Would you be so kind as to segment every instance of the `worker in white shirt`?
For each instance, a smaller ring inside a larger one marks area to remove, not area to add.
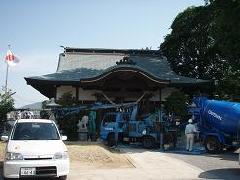
[[[192,151],[192,149],[194,141],[194,136],[196,132],[197,134],[197,131],[195,125],[192,124],[193,120],[192,122],[192,119],[189,119],[188,122],[190,124],[186,125],[185,132],[187,142],[186,143],[186,150],[188,151]]]

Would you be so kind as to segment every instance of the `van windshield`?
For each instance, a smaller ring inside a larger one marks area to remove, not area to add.
[[[55,125],[52,123],[43,123],[29,122],[25,122],[23,123],[17,123],[14,130],[12,137],[12,140],[58,140],[60,139],[59,134],[57,130]]]

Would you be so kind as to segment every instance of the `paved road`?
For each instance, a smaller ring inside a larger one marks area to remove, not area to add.
[[[240,166],[238,163],[238,154],[229,152],[225,152],[225,153],[213,155],[214,154],[207,154],[195,155],[179,153],[167,153],[167,155],[173,158],[176,158],[190,164],[203,170],[205,172],[202,172],[199,176],[200,178],[207,179],[214,179],[239,180],[240,178]]]
[[[129,157],[129,159],[133,165],[133,168],[109,169],[79,169],[76,163],[74,166],[72,163],[71,172],[68,179],[74,180],[78,180],[81,176],[81,180],[137,180],[135,179],[142,180],[146,180],[175,179],[198,179],[199,174],[203,172],[200,168],[191,165],[181,160],[176,159],[164,154],[164,153],[143,150],[141,149],[135,149],[126,148],[122,149],[124,154]]]
[[[70,173],[68,179],[71,180],[124,180],[136,180],[134,179],[143,180],[178,179],[227,179],[231,180],[240,179],[240,169],[236,159],[238,158],[237,154],[229,153],[218,155],[212,155],[206,154],[200,155],[196,155],[177,153],[150,151],[142,149],[136,148],[129,148],[125,147],[120,149],[129,159],[133,166],[132,168],[104,169],[95,169],[91,168],[89,169],[81,167],[77,164],[72,163]]]

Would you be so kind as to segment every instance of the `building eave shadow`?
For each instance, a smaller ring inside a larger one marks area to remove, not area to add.
[[[199,178],[205,179],[209,179],[226,180],[239,180],[240,178],[240,168],[225,168],[221,169],[216,169],[210,170],[203,172],[199,175]]]

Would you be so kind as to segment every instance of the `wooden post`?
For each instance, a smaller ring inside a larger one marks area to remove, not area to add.
[[[162,119],[161,118],[162,114],[161,110],[162,112],[162,91],[163,90],[159,89],[159,121],[160,123]]]
[[[76,92],[75,96],[77,101],[79,101],[79,87],[78,86],[74,87],[76,88]]]
[[[54,88],[54,97],[56,101],[57,99],[57,88],[61,86],[59,85],[55,85]]]
[[[164,141],[163,136],[164,136],[163,132],[163,128],[162,115],[162,89],[159,89],[159,107],[160,105],[159,110],[159,115],[160,129],[160,150],[163,151],[164,149],[163,144],[164,146],[163,141]]]

